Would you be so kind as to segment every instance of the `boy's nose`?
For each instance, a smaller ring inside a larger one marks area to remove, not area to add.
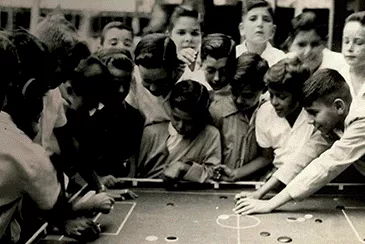
[[[312,47],[309,45],[308,45],[304,48],[304,52],[303,52],[306,57],[307,57],[311,54],[312,50]]]
[[[186,33],[184,37],[185,37],[184,40],[190,42],[192,41],[192,35],[190,33]]]
[[[278,105],[279,105],[278,98],[277,100],[276,96],[273,96],[271,99],[271,103],[274,107]]]
[[[351,42],[347,44],[346,47],[347,51],[352,52],[353,52],[354,48],[354,44],[355,43]]]
[[[263,18],[258,18],[257,21],[258,26],[261,27],[262,27],[264,22]]]
[[[214,75],[214,81],[219,81],[220,80],[219,73],[217,70]]]

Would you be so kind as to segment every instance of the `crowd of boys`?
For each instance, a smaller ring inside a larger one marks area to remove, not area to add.
[[[21,243],[28,221],[22,213],[29,208],[37,209],[36,215],[44,218],[62,233],[80,240],[92,240],[100,234],[100,227],[91,219],[95,212],[109,213],[115,200],[104,190],[123,185],[122,177],[163,178],[168,185],[180,180],[196,182],[253,180],[266,182],[261,188],[250,194],[241,193],[236,196],[235,212],[240,214],[267,213],[291,200],[308,197],[349,168],[356,167],[360,181],[365,173],[365,163],[361,160],[365,153],[365,103],[364,99],[365,63],[365,12],[354,13],[346,19],[343,37],[342,54],[332,52],[325,47],[326,37],[318,26],[316,16],[309,11],[293,18],[292,29],[286,42],[286,53],[272,46],[270,42],[275,33],[274,14],[270,4],[263,0],[249,0],[239,28],[243,41],[237,46],[232,38],[222,33],[203,34],[199,12],[184,6],[178,6],[172,15],[166,33],[155,33],[144,36],[134,48],[134,30],[120,22],[111,22],[102,30],[99,49],[92,53],[86,44],[80,40],[76,29],[59,14],[47,16],[32,33],[22,30],[0,31],[0,63],[3,68],[3,78],[0,84],[0,132],[2,139],[0,145],[0,243]],[[89,184],[88,198],[76,203],[69,201],[69,186],[75,179],[79,175]],[[271,190],[281,186],[282,190],[270,200],[260,200]]]

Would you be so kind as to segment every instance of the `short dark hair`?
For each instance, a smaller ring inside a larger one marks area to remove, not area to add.
[[[88,46],[84,43],[80,41],[75,27],[64,18],[65,17],[59,14],[49,16],[48,16],[41,22],[37,26],[34,35],[47,45],[48,48],[52,55],[58,59],[58,68],[57,72],[61,71],[62,76],[71,74],[82,58],[87,58],[90,54]],[[69,77],[58,77],[53,86],[58,86],[62,82],[66,81]]]
[[[13,86],[13,92],[23,93],[24,96],[41,97],[47,92],[50,86],[50,81],[54,78],[54,74],[57,64],[57,60],[50,53],[46,45],[37,38],[24,29],[20,29],[12,32],[11,39],[16,48],[20,64],[20,77]],[[31,79],[35,79],[27,88],[27,89],[23,91],[25,84]]]
[[[111,65],[117,69],[126,71],[131,72],[133,71],[134,65],[133,59],[131,54],[128,50],[124,49],[114,48],[109,48],[111,49],[106,49],[100,50],[94,54],[108,67]]]
[[[259,55],[255,53],[246,52],[239,56],[237,60],[236,71],[234,77],[231,82],[232,91],[233,93],[240,92],[244,88],[248,86],[254,91],[263,91],[265,87],[264,77],[269,67],[268,62]]]
[[[74,71],[72,78],[70,80],[71,85],[73,90],[76,95],[81,96],[96,97],[100,95],[104,94],[105,83],[111,80],[111,76],[107,67],[103,63],[100,59],[93,55],[81,61]]]
[[[204,60],[209,56],[216,59],[223,58],[235,59],[235,45],[236,45],[233,39],[229,36],[224,34],[218,33],[214,33],[208,35],[203,39],[201,49],[201,59]]]
[[[177,69],[180,63],[177,55],[176,47],[174,43],[169,36],[163,34],[155,33],[144,36],[139,42],[136,47],[135,52],[135,64],[140,65],[146,68],[167,68],[173,70]]]
[[[10,34],[5,31],[0,31],[0,64],[2,72],[2,78],[0,84],[0,111],[3,107],[4,99],[7,94],[9,86],[19,78],[20,70],[19,62],[15,45],[12,42],[9,38]]]
[[[170,18],[170,22],[167,29],[169,31],[171,31],[175,25],[178,19],[182,17],[189,17],[197,19],[198,22],[199,20],[199,24],[202,25],[202,23],[200,19],[200,16],[198,11],[188,6],[177,6],[174,10]]]
[[[331,105],[336,98],[341,98],[346,102],[350,102],[352,98],[351,97],[350,89],[344,78],[342,76],[338,71],[331,69],[320,69],[313,74],[303,85],[303,107],[311,106],[314,102],[319,100],[327,105]]]
[[[78,36],[76,28],[61,15],[57,14],[58,15],[54,15],[48,16],[37,25],[34,34],[37,37],[47,45],[50,51],[50,52],[62,55],[72,49],[76,44],[79,40],[79,36]]]
[[[359,22],[362,26],[365,26],[365,11],[359,11],[361,12],[356,12],[350,15],[346,18],[345,23],[347,23],[351,21]]]
[[[199,115],[203,117],[208,114],[209,100],[209,93],[206,87],[198,82],[191,80],[184,80],[177,83],[173,86],[169,100],[171,108],[176,108],[180,110],[195,116]]]
[[[274,11],[270,3],[265,0],[246,0],[246,7],[244,11],[243,16],[244,16],[251,10],[255,8],[263,7],[267,8],[267,9],[273,20],[274,22]]]
[[[300,100],[302,93],[302,87],[305,81],[310,77],[311,73],[309,68],[302,63],[298,57],[288,58],[283,59],[271,67],[269,69],[265,75],[264,79],[268,87],[268,88],[279,91],[283,90],[291,93],[296,99]]]
[[[105,40],[105,36],[108,30],[115,28],[121,30],[126,30],[132,33],[132,37],[134,37],[133,28],[121,22],[117,21],[112,21],[114,22],[109,22],[103,29],[101,33],[100,42],[100,43],[102,46]]]
[[[314,30],[321,39],[323,41],[327,41],[327,39],[328,29],[324,25],[320,23],[315,13],[310,11],[306,12],[304,12],[292,19],[291,24],[291,30],[289,34],[291,41],[292,42],[297,34],[302,31],[307,31]]]

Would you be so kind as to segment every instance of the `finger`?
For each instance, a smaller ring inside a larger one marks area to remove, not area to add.
[[[191,56],[192,57],[196,58],[196,56],[198,52],[195,50],[191,48],[185,48],[180,51]]]
[[[236,205],[233,210],[234,211],[236,210],[244,207],[250,205],[250,202],[246,201],[244,200],[246,199],[240,199],[236,204]]]
[[[112,178],[110,178],[112,183],[115,184],[118,182],[118,179],[113,176],[110,177]]]
[[[133,199],[138,198],[138,195],[135,193],[131,191],[128,193],[131,198]]]
[[[196,55],[192,55],[189,53],[182,53],[182,55],[187,61],[188,59],[188,61],[191,65],[194,61],[195,62],[196,57],[194,56]]]
[[[232,179],[231,178],[224,175],[223,174],[220,178],[221,181],[232,181]]]
[[[192,64],[191,63],[191,61],[183,56],[184,55],[179,54],[181,55],[178,55],[178,58],[184,63],[188,65]]]
[[[247,193],[246,192],[242,192],[240,193],[235,195],[235,198],[238,199],[247,197]]]
[[[247,215],[248,214],[253,212],[254,206],[252,205],[247,205],[247,206],[236,211],[234,212],[237,214]]]
[[[213,169],[216,170],[220,170],[224,168],[224,166],[222,165],[216,165],[216,167],[215,165]]]

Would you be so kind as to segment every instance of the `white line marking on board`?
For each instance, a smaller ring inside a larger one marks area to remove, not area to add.
[[[343,210],[341,210],[350,226],[353,231],[358,239],[361,243],[365,243],[365,241],[362,240],[362,239],[353,225],[351,221],[347,215],[345,211],[346,210],[341,209]]]
[[[119,234],[126,222],[130,216],[136,205],[136,202],[117,202],[114,204],[128,204],[132,205],[129,211],[121,224],[118,229],[117,232],[113,233],[105,232],[100,234],[103,235],[115,236],[119,235]],[[95,222],[101,215],[101,213],[99,213],[94,219],[93,221]]]
[[[239,227],[238,229],[246,229],[253,228],[259,225],[260,224],[260,220],[256,217],[247,215],[245,216],[238,215],[234,214],[235,215],[231,214],[233,215],[227,215],[230,217],[237,217],[235,216],[241,217],[250,218],[256,221],[256,223],[249,226]],[[232,229],[236,229],[238,228],[235,226],[228,226],[221,223],[220,222],[221,219],[219,217],[216,219],[216,223],[220,226],[224,228]]]
[[[240,228],[239,230],[240,224],[240,220],[239,222],[240,217],[241,216],[237,215],[237,236],[238,244],[240,244]]]
[[[351,207],[346,206],[345,209],[365,209],[365,207],[363,206],[349,206]]]

